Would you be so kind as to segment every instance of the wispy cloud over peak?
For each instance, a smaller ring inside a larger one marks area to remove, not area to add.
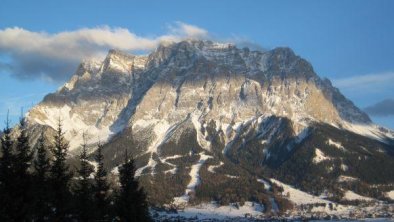
[[[389,84],[392,84],[394,81],[394,72],[385,72],[383,73],[379,73],[363,75],[347,77],[339,79],[335,79],[332,81],[335,86],[342,89],[351,90],[370,89],[368,90],[376,89],[377,85],[378,86]]]
[[[181,22],[179,22],[179,21],[174,24],[176,25],[169,25],[169,31],[170,29],[172,33],[177,36],[183,36],[189,38],[206,38],[208,35],[208,31],[202,28],[192,25]]]
[[[154,49],[159,44],[164,41],[166,42],[171,41],[175,42],[190,38],[206,38],[209,32],[199,27],[179,22],[170,25],[166,34],[155,37],[146,37],[137,35],[125,28],[112,28],[108,26],[104,26],[93,28],[86,28],[70,31],[65,31],[56,33],[38,32],[31,31],[18,27],[8,28],[0,30],[0,71],[10,73],[16,77],[22,79],[41,78],[53,81],[62,81],[69,78],[79,61],[90,58],[102,58],[110,48],[128,51],[146,51]]]

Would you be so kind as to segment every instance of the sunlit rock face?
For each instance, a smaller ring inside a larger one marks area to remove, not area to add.
[[[60,118],[64,129],[66,132],[66,137],[70,142],[70,146],[71,150],[77,149],[80,145],[82,141],[82,135],[86,134],[88,139],[88,143],[94,143],[100,140],[104,142],[123,128],[123,126],[114,124],[119,120],[120,113],[124,110],[132,96],[131,90],[138,80],[139,73],[143,70],[147,58],[140,56],[133,56],[119,51],[111,50],[108,54],[104,61],[88,61],[81,63],[76,72],[68,82],[56,92],[46,96],[42,102],[29,111],[28,116],[29,125],[37,125],[48,126],[55,129]]]

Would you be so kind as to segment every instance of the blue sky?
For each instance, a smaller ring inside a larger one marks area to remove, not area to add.
[[[106,1],[96,0],[78,1],[74,0],[62,1],[31,1],[3,0],[0,9],[0,126],[4,126],[3,121],[8,108],[14,124],[22,106],[29,107],[41,100],[44,95],[57,89],[76,67],[79,60],[85,56],[97,55],[113,46],[132,51],[140,50],[134,45],[122,44],[122,37],[117,43],[111,42],[102,43],[103,39],[96,39],[88,48],[89,54],[82,54],[79,44],[75,49],[62,43],[51,43],[63,57],[56,58],[51,54],[43,49],[48,39],[59,40],[66,36],[72,38],[89,33],[109,34],[130,38],[137,37],[136,43],[147,40],[146,47],[150,49],[156,40],[164,36],[179,37],[200,34],[206,31],[210,37],[223,41],[250,42],[269,49],[279,46],[289,46],[299,55],[305,58],[313,64],[315,70],[320,76],[329,78],[349,98],[362,108],[372,105],[385,99],[394,99],[394,91],[393,87],[394,73],[394,1],[373,0],[367,1],[323,1],[319,0],[301,1],[272,1],[224,0],[208,1],[204,0],[194,1]],[[394,128],[394,114],[383,116],[371,116],[377,123]],[[12,33],[23,30],[30,42],[13,38]],[[34,53],[26,54],[26,49],[37,46]],[[37,35],[42,41],[34,40]],[[61,37],[56,37],[59,32]]]

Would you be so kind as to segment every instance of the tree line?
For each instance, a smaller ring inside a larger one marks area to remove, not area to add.
[[[119,174],[117,186],[111,185],[108,181],[107,173],[103,163],[102,145],[98,144],[97,150],[94,156],[97,164],[96,170],[94,170],[88,160],[87,145],[85,136],[79,157],[79,168],[73,173],[67,161],[67,157],[69,145],[65,139],[60,118],[57,127],[56,132],[51,141],[46,141],[43,131],[34,148],[30,146],[25,118],[21,118],[19,125],[19,135],[13,140],[12,131],[7,117],[6,126],[1,137],[0,168],[0,221],[133,221],[140,222],[151,221],[145,193],[135,178],[135,168],[133,159],[129,157],[126,149],[124,161],[118,168]]]

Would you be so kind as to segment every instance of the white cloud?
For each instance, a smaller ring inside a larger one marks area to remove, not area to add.
[[[171,31],[173,33],[178,36],[184,36],[198,38],[203,38],[207,36],[208,34],[208,32],[204,29],[195,26],[180,22],[176,22],[175,25],[176,26],[170,25],[169,28]]]
[[[338,79],[333,79],[332,82],[335,87],[339,88],[342,93],[348,98],[354,102],[360,107],[365,107],[380,101],[385,98],[394,98],[393,81],[394,83],[394,72],[384,72],[380,73],[346,77]]]
[[[363,92],[365,93],[368,91],[379,91],[383,89],[381,88],[389,87],[391,88],[394,81],[394,72],[387,72],[383,73],[380,73],[364,75],[348,77],[339,79],[335,79],[332,81],[335,86],[343,90],[352,91],[363,90],[367,90]]]
[[[0,71],[5,71],[21,79],[42,78],[57,81],[67,79],[75,69],[77,64],[83,59],[95,57],[103,58],[108,50],[113,48],[125,51],[143,50],[151,50],[157,47],[161,42],[168,41],[176,42],[188,38],[205,38],[209,35],[207,31],[199,27],[179,22],[177,22],[170,26],[167,34],[151,38],[137,35],[124,28],[113,28],[106,26],[94,28],[84,28],[72,31],[66,31],[52,34],[44,32],[34,32],[18,27],[8,28],[0,30]]]

